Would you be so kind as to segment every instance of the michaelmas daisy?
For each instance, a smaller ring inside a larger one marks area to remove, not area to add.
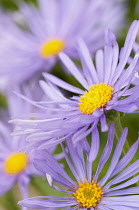
[[[29,121],[25,116],[11,121],[21,126],[21,132],[24,133],[30,128],[32,129],[27,139],[35,144],[37,142],[44,143],[46,147],[50,144],[56,144],[64,140],[67,135],[73,135],[72,140],[75,141],[79,140],[91,133],[100,121],[102,131],[108,131],[107,116],[116,112],[133,113],[139,109],[139,98],[138,94],[139,88],[139,84],[132,88],[130,85],[136,71],[139,67],[139,52],[136,53],[130,65],[127,65],[137,33],[139,29],[139,21],[134,21],[131,26],[127,35],[124,46],[119,53],[119,48],[114,35],[110,30],[106,30],[105,37],[105,45],[104,50],[98,50],[93,63],[87,47],[82,40],[79,41],[78,52],[79,52],[82,65],[82,69],[79,69],[66,54],[62,53],[60,54],[60,58],[63,63],[80,84],[83,88],[76,87],[48,73],[44,73],[43,75],[47,82],[41,80],[40,84],[45,93],[52,100],[48,101],[37,102],[31,101],[24,97],[28,101],[44,110],[51,110],[50,114],[38,115],[34,121]],[[72,98],[66,98],[58,87],[73,93],[74,94]],[[53,104],[53,108],[49,106]]]
[[[79,37],[81,37],[86,40],[87,45],[92,53],[97,49],[104,45],[103,34],[105,26],[111,28],[116,32],[122,24],[125,10],[123,3],[112,0],[106,3],[102,0],[93,1],[85,0],[75,0],[71,2],[71,0],[37,0],[38,8],[31,4],[19,3],[19,8],[18,17],[7,14],[1,14],[0,35],[1,48],[0,51],[0,75],[7,76],[10,83],[20,83],[30,79],[35,73],[44,71],[50,71],[55,63],[58,59],[58,54],[63,51],[74,58],[77,58],[77,52],[75,46]],[[12,74],[12,80],[10,79]]]
[[[38,151],[39,154],[42,155],[42,160],[36,159],[34,160],[34,164],[37,170],[47,177],[49,184],[58,191],[66,193],[64,197],[44,196],[29,198],[19,202],[20,205],[30,208],[39,209],[55,208],[70,209],[88,209],[95,210],[93,209],[104,210],[123,210],[139,209],[139,187],[134,185],[139,181],[139,175],[135,175],[139,172],[139,159],[132,164],[128,165],[134,156],[138,148],[139,141],[137,141],[133,144],[126,154],[122,158],[121,155],[124,144],[126,140],[127,133],[127,129],[124,130],[115,148],[110,164],[109,168],[107,170],[106,174],[102,176],[101,173],[110,156],[112,152],[114,135],[113,124],[110,128],[107,143],[99,160],[96,172],[93,167],[97,157],[98,152],[98,148],[99,136],[97,129],[94,130],[93,137],[93,143],[90,149],[90,147],[85,139],[79,144],[78,143],[76,149],[70,140],[67,140],[66,148],[63,147],[63,152],[64,150],[66,160],[73,175],[73,179],[69,176],[57,161],[45,150]]]

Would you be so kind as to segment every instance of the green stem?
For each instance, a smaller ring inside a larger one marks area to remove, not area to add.
[[[117,121],[115,121],[115,131],[117,140],[119,140],[120,137],[122,133],[123,130],[120,119],[119,117]],[[124,156],[126,153],[130,148],[130,146],[127,140],[126,140],[123,150],[123,152]]]

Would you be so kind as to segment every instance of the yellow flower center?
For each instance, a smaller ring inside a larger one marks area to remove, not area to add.
[[[99,185],[94,183],[94,181],[90,182],[92,183],[83,183],[79,184],[79,187],[73,195],[76,197],[77,201],[78,202],[80,207],[90,208],[92,207],[96,207],[96,206],[99,202],[103,195],[103,191],[102,190],[100,186],[99,188]]]
[[[4,169],[7,174],[12,175],[16,175],[23,171],[27,166],[28,164],[28,159],[27,155],[22,152],[18,152],[18,153],[11,154],[6,160],[4,163]]]
[[[84,114],[91,114],[97,109],[99,109],[103,107],[111,100],[113,94],[113,90],[115,90],[110,86],[104,83],[99,83],[101,84],[96,84],[89,87],[89,91],[85,91],[84,95],[80,97],[79,104],[78,102],[79,107],[78,109]]]
[[[29,120],[35,120],[35,118],[34,117],[30,117]]]
[[[41,45],[40,53],[43,58],[48,58],[54,56],[55,56],[64,49],[65,45],[64,41],[60,39],[51,39],[45,42]]]

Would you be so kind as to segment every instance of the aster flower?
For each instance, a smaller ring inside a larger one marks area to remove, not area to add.
[[[20,113],[22,112],[27,114],[29,112],[36,110],[36,107],[33,107],[32,104],[27,103],[20,98],[10,92],[8,94],[8,110],[5,114],[1,116],[0,129],[0,181],[1,179],[0,186],[0,196],[1,196],[11,189],[15,183],[18,183],[21,194],[23,199],[28,197],[28,187],[31,177],[36,176],[43,176],[34,168],[33,163],[34,156],[35,158],[39,155],[35,152],[35,149],[27,153],[25,153],[25,148],[27,152],[27,148],[31,146],[26,141],[26,136],[11,136],[11,133],[13,129],[13,126],[2,123],[2,121],[5,122],[9,120],[10,116],[16,116]],[[18,90],[23,93],[24,92],[29,98],[31,93],[32,93],[31,88],[29,92],[29,87],[25,87],[22,91],[19,88]],[[59,153],[61,154],[54,155],[56,159],[60,159],[63,158],[63,153]],[[54,153],[55,147],[51,147],[49,150],[50,153]],[[36,92],[32,96],[32,98],[36,98],[36,93],[38,93],[38,89],[36,87]],[[30,116],[30,120],[34,120],[34,118]],[[39,91],[40,95],[37,97],[41,97],[41,91]],[[23,208],[23,210],[25,210],[28,208]]]
[[[33,163],[33,159],[37,157],[39,155],[34,151],[36,150],[32,150],[29,154],[24,153],[23,148],[26,146],[27,142],[25,141],[25,137],[22,136],[18,137],[11,137],[11,129],[6,125],[4,125],[1,121],[0,123],[0,181],[1,179],[0,186],[0,196],[2,195],[12,188],[15,183],[18,183],[23,198],[26,198],[28,195],[28,185],[30,181],[30,178],[34,176],[41,176],[41,174],[34,168]],[[63,157],[63,153],[59,155],[55,155],[56,159],[60,159]],[[53,152],[55,148],[54,147],[50,149],[49,148],[49,152]]]
[[[96,49],[103,45],[103,32],[105,27],[109,27],[116,31],[123,21],[125,8],[123,7],[123,3],[112,0],[106,4],[103,0],[94,1],[78,0],[71,1],[55,0],[38,0],[38,4],[39,8],[37,8],[33,5],[23,4],[19,4],[19,8],[20,12],[17,17],[12,18],[12,16],[1,14],[1,24],[0,28],[1,48],[0,54],[1,58],[0,65],[0,74],[9,77],[4,79],[12,82],[10,75],[14,75],[14,82],[22,82],[30,78],[35,73],[38,71],[44,70],[49,71],[57,60],[57,55],[62,51],[75,58],[78,55],[74,46],[80,36],[85,40],[91,51],[95,52]],[[20,21],[18,20],[20,15]],[[5,31],[5,25],[7,26]],[[8,56],[8,62],[6,61]]]
[[[28,196],[28,186],[30,182],[31,177],[36,176],[41,176],[41,174],[34,168],[33,164],[33,160],[36,155],[35,150],[33,150],[28,154],[24,153],[24,148],[27,147],[26,136],[13,137],[12,138],[11,133],[14,127],[8,124],[7,126],[7,122],[11,117],[12,116],[16,116],[24,110],[25,113],[31,112],[33,110],[33,106],[31,104],[27,103],[19,98],[15,97],[17,96],[9,90],[6,94],[7,94],[8,101],[7,99],[8,110],[5,111],[5,113],[1,115],[0,130],[0,181],[1,179],[0,186],[0,196],[1,196],[11,189],[14,185],[16,183],[18,183],[22,198],[27,198]],[[29,97],[31,93],[31,89],[30,92],[28,88],[29,87],[23,88],[22,92],[18,87],[16,87],[16,91],[18,88],[18,91],[23,93]],[[22,208],[23,210],[27,210],[27,208]],[[54,149],[53,147],[51,151],[55,150]],[[33,94],[32,98],[35,98]]]
[[[131,52],[139,27],[139,21],[134,21],[131,26],[127,35],[124,46],[120,52],[114,35],[110,30],[106,30],[105,37],[105,45],[104,50],[97,51],[95,58],[95,64],[92,62],[91,57],[85,44],[81,39],[79,42],[79,49],[78,49],[80,56],[82,65],[82,69],[79,69],[66,54],[61,53],[60,57],[63,63],[66,67],[77,80],[83,88],[82,89],[74,86],[48,73],[44,73],[43,75],[48,82],[41,81],[40,84],[45,93],[51,98],[50,102],[43,101],[38,103],[33,101],[28,101],[37,106],[42,106],[43,109],[54,111],[50,114],[38,115],[33,122],[23,118],[13,120],[12,122],[16,123],[21,126],[22,133],[26,132],[29,128],[33,128],[27,140],[35,143],[40,141],[40,144],[47,146],[51,144],[56,144],[62,141],[68,135],[73,135],[72,139],[78,141],[92,132],[100,120],[102,132],[108,130],[108,128],[106,116],[114,112],[132,113],[138,110],[139,99],[138,95],[139,85],[132,88],[130,88],[131,81],[135,73],[139,66],[139,52],[136,53],[131,63],[127,67],[127,62]],[[70,99],[66,98],[58,87],[76,94]],[[50,109],[50,104],[56,105],[56,107]],[[47,139],[47,141],[43,142]],[[56,138],[61,137],[63,138]]]
[[[36,170],[32,164],[33,160],[35,154],[33,150],[29,155],[25,154],[21,148],[26,144],[25,137],[11,137],[10,133],[11,131],[8,127],[0,122],[0,181],[1,179],[0,186],[0,196],[1,196],[11,189],[15,183],[18,183],[22,196],[22,198],[27,198],[28,196],[28,185],[32,176],[36,176],[40,175]]]
[[[112,210],[122,209],[126,210],[137,209],[139,208],[139,186],[133,186],[133,184],[137,183],[139,179],[139,175],[134,175],[139,172],[139,160],[129,165],[130,162],[134,156],[138,148],[139,140],[137,140],[123,157],[121,157],[122,150],[126,140],[127,133],[127,129],[124,130],[116,146],[113,154],[111,160],[110,165],[106,172],[104,176],[101,175],[105,165],[107,162],[112,152],[114,135],[114,127],[112,124],[109,131],[107,143],[100,158],[96,172],[94,171],[93,167],[95,163],[97,157],[99,145],[99,135],[97,129],[95,129],[93,135],[93,139],[91,148],[85,139],[76,147],[74,147],[71,141],[67,140],[66,144],[67,148],[62,147],[65,154],[66,160],[72,173],[75,180],[74,180],[69,176],[55,159],[45,150],[40,150],[39,152],[42,156],[44,160],[35,159],[34,164],[37,170],[43,174],[46,174],[49,184],[58,191],[66,193],[65,197],[44,196],[40,197],[29,198],[19,202],[20,205],[30,208],[45,209],[52,207],[71,209],[94,209],[103,210],[114,209]]]

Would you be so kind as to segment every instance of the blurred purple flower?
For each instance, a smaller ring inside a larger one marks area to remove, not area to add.
[[[50,0],[38,0],[39,8],[37,8],[33,5],[28,5],[24,3],[19,4],[20,12],[15,14],[14,19],[10,15],[1,14],[0,37],[1,41],[0,59],[0,75],[3,76],[4,81],[8,81],[8,83],[23,82],[31,77],[38,72],[51,70],[52,67],[58,59],[57,55],[61,51],[63,51],[74,58],[77,58],[77,52],[75,46],[79,37],[84,39],[91,52],[94,52],[104,44],[103,36],[104,28],[108,27],[116,31],[122,28],[125,11],[126,10],[123,3],[114,0],[110,1],[106,4],[103,0],[92,1],[80,0],[74,0],[71,4],[71,0]]]
[[[13,93],[9,90],[7,93],[7,97],[8,109],[1,117],[0,128],[0,181],[1,179],[0,186],[0,196],[2,195],[12,188],[15,183],[18,183],[23,199],[28,197],[28,185],[32,176],[42,176],[42,174],[37,171],[34,167],[33,163],[33,159],[37,157],[40,158],[38,152],[37,154],[35,148],[31,151],[27,153],[24,152],[28,150],[28,146],[30,149],[30,144],[26,142],[26,135],[22,136],[21,137],[20,132],[18,136],[10,136],[13,129],[13,125],[7,124],[7,121],[13,116],[18,116],[20,113],[29,114],[30,112],[37,111],[36,107],[18,97]],[[26,86],[22,87],[22,91],[19,87],[14,88],[17,92],[23,93],[30,98],[35,99],[42,99],[43,97],[42,91],[39,88],[35,88],[35,92],[33,92],[35,84],[31,84],[34,86]],[[63,158],[63,152],[53,156],[57,159]],[[54,153],[55,147],[52,147],[49,150],[50,153]],[[34,118],[30,116],[29,120],[34,120]],[[27,210],[24,207],[23,210]],[[18,127],[15,128],[18,129]]]
[[[12,188],[15,183],[18,183],[23,198],[27,198],[28,194],[28,185],[30,181],[31,176],[36,176],[40,175],[36,170],[33,165],[33,162],[34,154],[36,158],[36,156],[33,150],[32,150],[30,154],[26,154],[20,149],[26,145],[25,137],[21,136],[22,137],[11,137],[10,133],[11,131],[8,127],[0,122],[0,181],[1,179],[0,186],[0,196],[2,195]]]

